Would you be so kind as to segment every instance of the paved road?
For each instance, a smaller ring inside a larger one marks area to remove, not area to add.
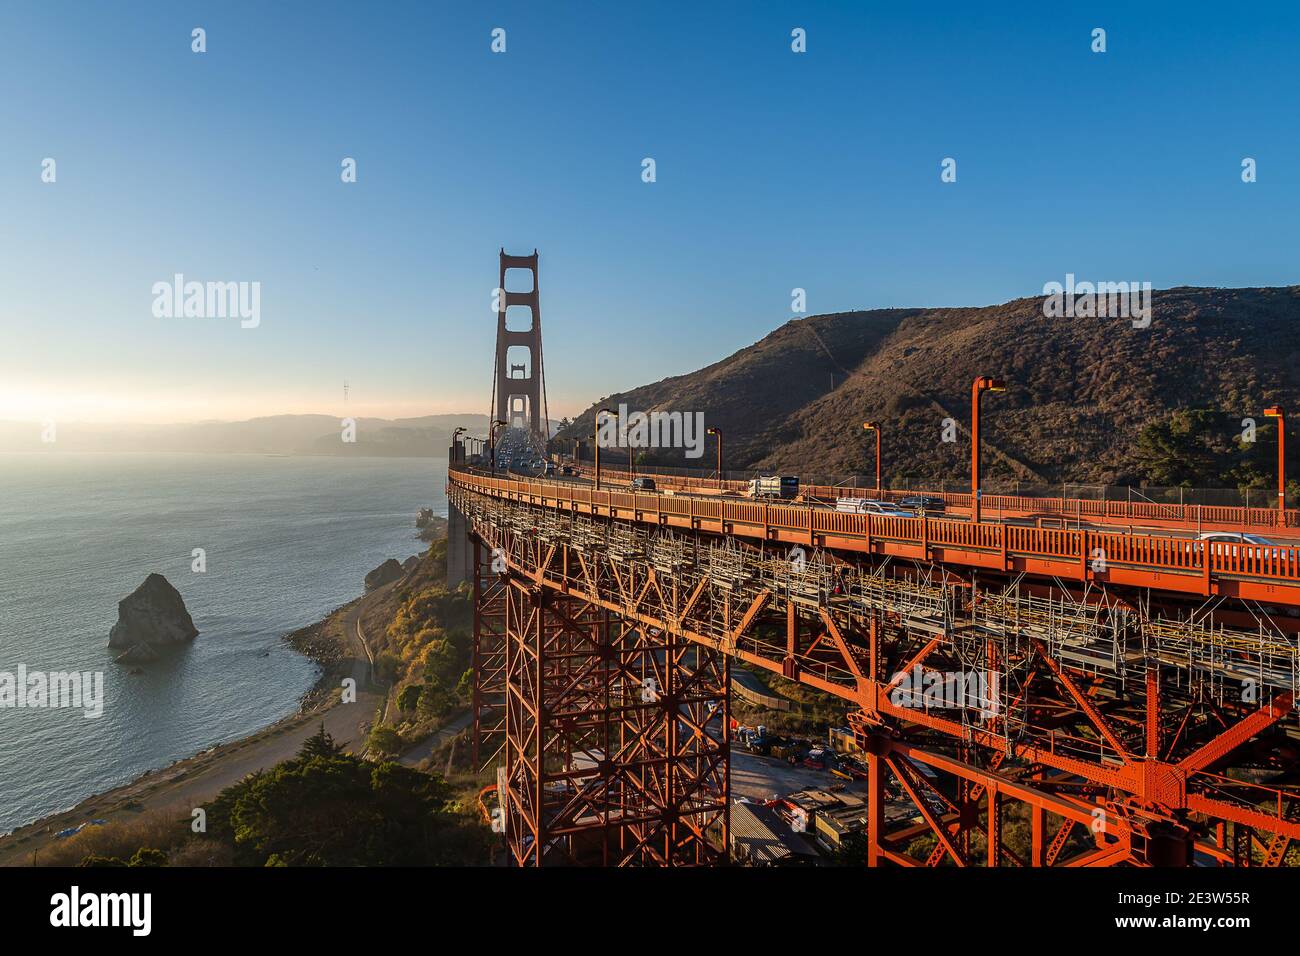
[[[784,760],[753,754],[733,744],[731,752],[731,794],[733,798],[747,797],[754,800],[767,800],[809,787],[824,789],[837,784],[845,784],[844,791],[864,795],[867,791],[867,781],[848,781],[823,770],[816,770],[799,765],[791,766]]]
[[[399,758],[399,762],[406,766],[415,767],[422,761],[430,756],[434,750],[466,728],[472,721],[472,712],[467,711],[451,719],[444,727],[413,747]]]
[[[1046,515],[1044,527],[1063,527],[1069,530],[1083,529],[1101,532],[1195,539],[1198,534],[1196,529],[1173,529],[1144,526],[1139,518],[1127,525],[1099,523],[1086,519],[1081,522],[1069,515]],[[1251,527],[1249,532],[1264,536],[1273,543],[1285,546],[1300,545],[1300,538],[1295,529],[1263,527]],[[1034,527],[1038,524],[1034,518],[1002,517],[995,508],[985,508],[983,522],[1023,527]],[[499,471],[497,476],[542,480],[588,486],[594,483],[586,477],[554,475],[545,478],[522,472],[506,474]],[[628,491],[628,480],[621,477],[602,478],[602,491]],[[845,487],[845,497],[870,497],[871,489]],[[835,502],[813,499],[798,503],[829,510],[835,508]],[[966,515],[930,514],[931,520],[950,520],[970,523]],[[694,497],[712,501],[718,500],[718,496],[676,492],[674,497]],[[744,496],[726,496],[725,501],[749,501],[756,500]],[[644,477],[655,478],[652,473]],[[640,492],[646,494],[660,492]]]

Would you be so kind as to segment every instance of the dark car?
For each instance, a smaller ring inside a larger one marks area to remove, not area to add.
[[[642,491],[643,492],[652,492],[656,491],[656,485],[653,479],[645,477],[635,477],[630,484],[630,489],[634,492]]]
[[[922,512],[930,514],[944,514],[946,508],[945,501],[939,497],[922,495],[906,496],[898,502],[899,507],[916,512]]]

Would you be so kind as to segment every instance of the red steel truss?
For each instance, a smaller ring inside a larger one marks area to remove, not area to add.
[[[505,744],[506,722],[506,607],[507,588],[504,577],[499,572],[505,569],[503,557],[495,556],[476,539],[472,542],[474,575],[472,581],[474,605],[472,659],[473,766],[480,771],[498,763]]]
[[[623,619],[599,604],[543,586],[518,572],[520,556],[531,544],[511,534],[484,534],[511,562],[508,570],[498,576],[505,593],[505,788],[497,793],[504,812],[506,842],[517,865],[696,865],[716,863],[724,859],[728,825],[728,658],[674,634]]]
[[[726,662],[732,658],[835,695],[850,705],[850,721],[870,768],[866,857],[871,864],[1056,866],[1189,865],[1195,856],[1224,865],[1281,865],[1300,832],[1300,789],[1293,783],[1298,747],[1292,696],[1298,675],[1295,636],[1267,629],[1267,614],[1256,635],[1222,626],[1211,611],[1163,611],[1149,589],[1144,603],[1130,591],[1016,573],[979,571],[846,549],[811,537],[792,561],[788,544],[754,543],[704,527],[642,529],[643,514],[614,503],[613,516],[575,514],[570,500],[523,500],[512,485],[452,471],[448,495],[507,568],[508,841],[517,862],[711,862],[720,858],[709,829],[725,830],[726,806]],[[939,691],[953,675],[984,675],[976,696],[957,707]],[[656,676],[661,698],[653,707],[640,699],[647,676]],[[1008,845],[1011,828],[1028,835]]]

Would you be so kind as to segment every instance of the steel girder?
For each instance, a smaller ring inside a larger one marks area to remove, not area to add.
[[[1253,706],[1216,696],[1214,681],[1163,660],[1150,660],[1141,680],[1118,678],[1053,644],[1010,627],[996,634],[957,613],[963,601],[976,604],[974,582],[956,603],[942,596],[953,581],[921,564],[860,568],[870,582],[901,581],[896,601],[887,585],[863,587],[855,600],[763,574],[763,549],[739,549],[739,560],[719,562],[699,555],[719,539],[693,543],[697,558],[666,573],[653,565],[653,547],[579,527],[540,534],[527,506],[492,501],[458,489],[478,531],[502,549],[512,570],[534,590],[576,599],[614,614],[629,628],[672,636],[839,696],[853,706],[851,721],[867,757],[870,775],[870,861],[906,865],[1186,865],[1198,854],[1221,863],[1280,865],[1300,826],[1293,787],[1265,782],[1295,769],[1295,753],[1279,726],[1293,712],[1290,693],[1271,693]],[[926,674],[973,667],[996,671],[1001,681],[997,711],[977,717],[922,705],[899,693],[898,675],[918,667]],[[1016,854],[1005,843],[1007,823],[1031,830],[1028,849]],[[1079,615],[1101,613],[1081,601]]]

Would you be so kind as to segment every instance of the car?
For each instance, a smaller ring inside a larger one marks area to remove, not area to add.
[[[898,503],[898,507],[922,514],[944,514],[946,510],[946,503],[942,498],[924,495],[913,495],[902,498]]]
[[[1244,556],[1253,558],[1262,557],[1281,558],[1285,552],[1272,541],[1260,535],[1232,532],[1203,532],[1197,538],[1197,542],[1206,542],[1212,554],[1235,557]]]
[[[913,513],[889,503],[865,498],[841,498],[836,501],[836,511],[858,514],[870,514],[879,516],[900,517],[914,518]]]
[[[636,477],[630,482],[629,489],[634,492],[652,492],[656,491],[656,484],[654,479],[645,477]]]
[[[561,469],[561,474],[564,476],[572,476],[575,474],[575,470],[572,466],[564,465]]]

